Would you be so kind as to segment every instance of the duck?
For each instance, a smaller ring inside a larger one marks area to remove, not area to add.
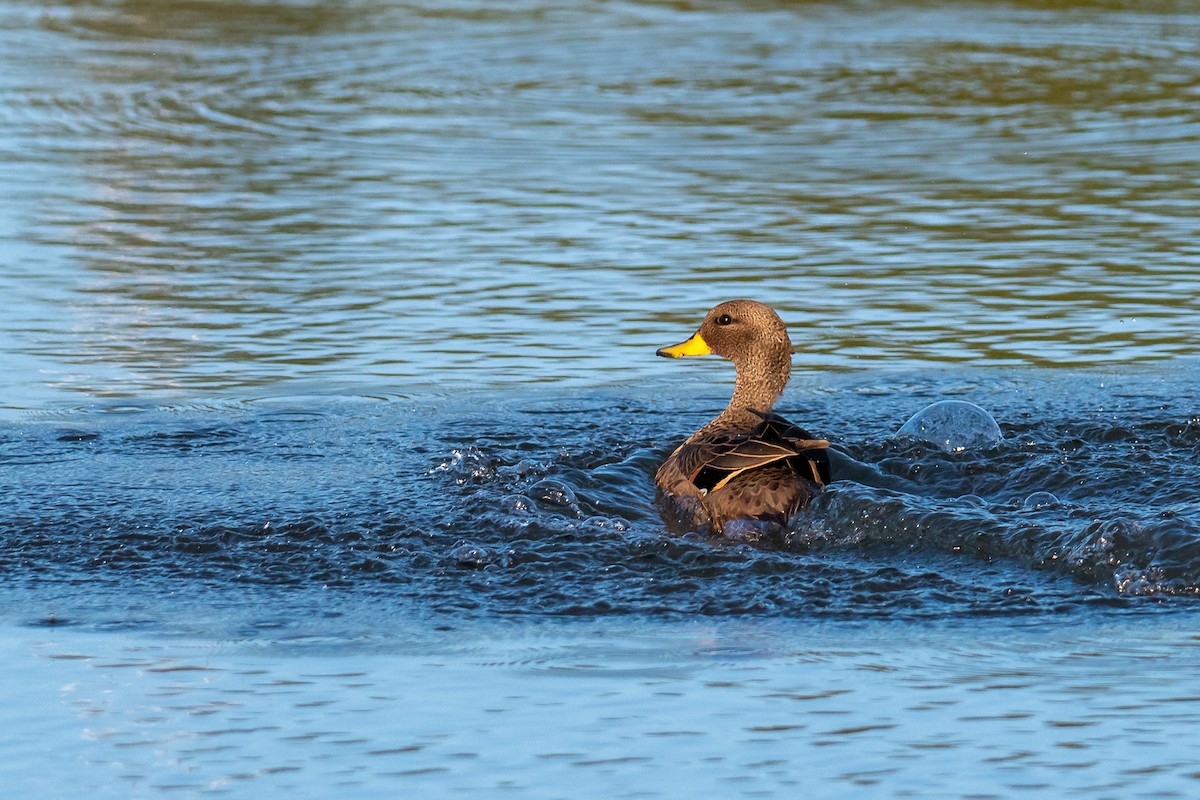
[[[830,483],[829,444],[772,411],[790,376],[792,347],[784,322],[769,305],[753,300],[739,299],[722,302],[708,312],[696,333],[682,343],[657,350],[657,356],[672,358],[717,355],[733,362],[736,372],[735,388],[727,406],[717,417],[690,436],[667,457],[655,474],[656,502],[669,529],[677,532],[708,530],[720,536],[735,519],[784,526]]]

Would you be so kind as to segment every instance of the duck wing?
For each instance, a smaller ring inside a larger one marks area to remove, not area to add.
[[[794,424],[785,418],[772,412],[761,412],[750,410],[763,419],[763,438],[776,437],[786,442],[810,462],[813,481],[823,486],[831,482],[830,462],[827,451],[829,445],[828,441],[815,439],[808,431]],[[808,477],[806,469],[800,472]]]
[[[817,439],[778,415],[754,412],[764,420],[750,431],[716,432],[701,441],[684,444],[676,454],[681,470],[696,487],[706,493],[719,489],[743,474],[774,464],[787,464],[798,474],[822,486],[829,481],[828,457],[825,451],[829,442]]]

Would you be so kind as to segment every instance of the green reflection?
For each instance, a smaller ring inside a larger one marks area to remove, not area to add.
[[[774,304],[793,327],[798,366],[814,369],[1032,364],[1050,366],[1170,359],[1190,353],[1200,289],[1195,221],[1200,215],[1200,119],[1195,112],[1200,12],[1161,5],[1021,3],[828,6],[784,3],[448,4],[431,2],[400,5],[371,2],[73,2],[35,19],[9,14],[0,45],[27,55],[0,85],[15,124],[0,145],[23,189],[0,205],[9,218],[34,220],[5,234],[23,262],[0,286],[26,309],[4,328],[27,385],[96,394],[236,392],[296,380],[382,384],[656,380],[653,348],[722,298],[748,295]]]

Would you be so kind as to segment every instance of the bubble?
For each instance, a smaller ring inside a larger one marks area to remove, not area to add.
[[[981,449],[996,446],[1002,439],[1000,428],[990,413],[974,403],[958,400],[944,400],[932,404],[913,415],[899,430],[897,435],[914,437],[929,442],[945,452],[959,452],[969,449]]]
[[[591,528],[602,530],[611,530],[617,532],[621,532],[628,531],[630,526],[629,522],[621,518],[617,517],[592,516],[584,520],[584,524]]]
[[[500,472],[506,475],[511,475],[519,478],[541,473],[545,471],[543,467],[536,463],[528,459],[522,459],[514,465],[500,468]]]
[[[530,513],[533,509],[533,500],[523,495],[517,494],[508,495],[501,499],[500,504],[501,508],[507,511],[518,513]]]
[[[572,488],[565,483],[557,480],[547,478],[539,481],[529,488],[528,495],[534,500],[545,505],[560,507],[576,516],[581,516],[576,496]]]
[[[447,472],[455,476],[454,480],[457,485],[464,485],[470,481],[477,482],[492,477],[496,472],[489,462],[489,458],[477,448],[470,447],[465,449],[452,449],[450,459],[429,470],[428,473]]]
[[[1024,502],[1022,507],[1026,510],[1035,510],[1058,505],[1061,501],[1053,494],[1046,491],[1038,491],[1029,495]]]
[[[501,552],[482,545],[464,543],[455,548],[450,555],[458,567],[465,569],[484,569],[493,565],[505,567],[511,566],[513,551]]]
[[[530,487],[529,494],[537,500],[555,505],[566,506],[574,504],[577,500],[574,491],[563,482],[552,479],[543,479]]]

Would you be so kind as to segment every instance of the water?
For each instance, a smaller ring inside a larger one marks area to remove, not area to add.
[[[301,793],[570,796],[582,784],[608,796],[997,796],[1165,797],[1194,795],[1194,598],[1200,585],[1195,335],[1200,288],[1199,14],[1180,3],[594,3],[30,2],[0,7],[0,375],[0,608],[8,682],[3,711],[4,782],[30,797],[293,796]],[[666,363],[653,350],[690,334],[711,304],[741,295],[778,307],[797,346],[794,378],[778,409],[838,449],[841,478],[783,535],[756,544],[667,536],[654,508],[651,474],[671,447],[724,406],[732,374],[719,360]],[[999,423],[1000,440],[896,435],[917,411],[947,399],[977,404]]]
[[[843,795],[848,792],[904,797],[1015,796],[1126,797],[1187,796],[1198,778],[1189,734],[1197,723],[1197,698],[1186,688],[1196,654],[1196,637],[1149,624],[1137,631],[1078,628],[1059,620],[1051,648],[1044,631],[1013,628],[964,630],[824,629],[808,624],[747,622],[719,624],[597,626],[552,633],[533,628],[441,637],[387,656],[352,649],[332,658],[303,645],[276,645],[268,655],[254,648],[74,635],[67,641],[50,633],[15,661],[14,685],[47,709],[20,722],[56,745],[58,769],[36,774],[5,764],[19,779],[6,783],[36,796],[277,796],[312,793],[314,787],[368,797],[506,794],[542,797],[638,793],[653,797]],[[44,753],[6,732],[8,752],[42,760]],[[78,759],[87,770],[62,770]]]
[[[721,405],[721,395],[629,388],[506,390],[414,398],[308,396],[189,406],[115,405],[34,415],[5,426],[0,613],[10,622],[7,718],[8,782],[36,796],[63,796],[81,786],[102,797],[214,794],[284,796],[315,786],[367,796],[515,793],[558,798],[580,779],[600,793],[674,797],[719,790],[739,796],[829,795],[867,786],[894,797],[1034,794],[1186,796],[1197,775],[1187,747],[1195,721],[1194,596],[1200,583],[1195,493],[1197,421],[1187,396],[1198,366],[1186,361],[1176,370],[962,372],[936,379],[857,373],[797,381],[782,405],[858,461],[780,538],[755,545],[667,535],[653,507],[651,472],[673,443]],[[888,430],[930,399],[949,395],[991,404],[1004,437],[992,448],[951,450]],[[55,771],[25,766],[44,763],[52,745]]]
[[[753,294],[777,306],[792,326],[800,366],[816,369],[945,364],[1059,366],[1166,359],[1191,353],[1197,310],[1197,17],[1173,4],[885,4],[578,3],[379,3],[360,0],[335,7],[308,2],[6,3],[3,13],[0,164],[4,296],[12,299],[0,343],[18,379],[6,393],[6,408],[38,408],[66,397],[253,395],[299,381],[402,390],[415,384],[656,380],[662,368],[644,355],[696,323],[704,309],[734,294]]]

